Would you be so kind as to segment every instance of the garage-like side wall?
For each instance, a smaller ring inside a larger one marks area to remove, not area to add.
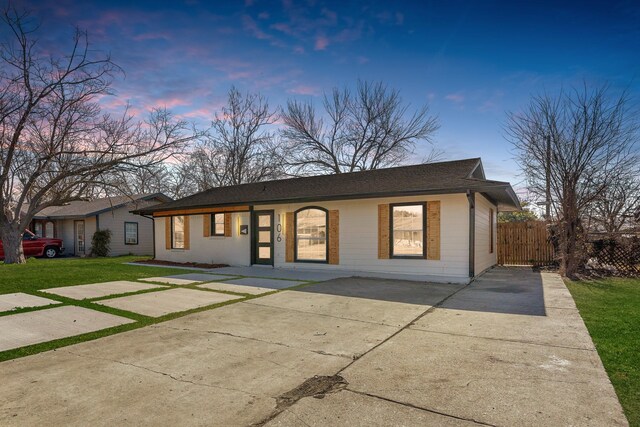
[[[99,228],[102,230],[108,229],[112,232],[109,256],[115,256],[128,254],[143,255],[153,255],[153,224],[152,219],[130,213],[131,210],[142,208],[157,204],[157,201],[139,201],[136,203],[132,203],[122,207],[99,214]],[[138,245],[125,244],[125,233],[124,226],[125,222],[132,222],[138,224]]]
[[[177,262],[194,262],[216,264],[220,263],[236,266],[249,266],[251,261],[251,244],[250,235],[240,235],[240,225],[250,225],[250,216],[249,212],[231,213],[232,237],[215,236],[203,237],[203,215],[189,215],[189,249],[166,249],[165,240],[165,222],[171,217],[156,217],[155,233],[156,259]]]
[[[497,251],[496,247],[497,235],[497,207],[481,194],[476,193],[475,198],[476,203],[475,216],[475,275],[478,275],[487,269],[497,264]],[[493,239],[491,239],[491,231],[493,234]],[[490,215],[493,210],[493,216]]]
[[[275,267],[315,269],[341,270],[422,275],[434,277],[449,278],[453,281],[468,281],[469,262],[468,253],[469,207],[465,194],[450,194],[435,196],[421,196],[303,203],[254,206],[256,210],[274,210],[276,227],[275,236]],[[378,205],[383,204],[412,202],[441,201],[440,260],[416,259],[378,259]],[[307,206],[319,206],[329,210],[339,210],[339,264],[335,265],[299,262],[285,263],[286,239],[285,232],[286,228],[285,219],[287,212],[293,212]]]

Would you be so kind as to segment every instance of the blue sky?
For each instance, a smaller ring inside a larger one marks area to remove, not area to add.
[[[127,74],[113,83],[117,95],[103,101],[106,108],[116,108],[130,102],[135,113],[163,105],[184,116],[204,124],[222,104],[230,85],[265,94],[273,106],[284,104],[290,97],[309,98],[319,102],[321,93],[335,86],[353,86],[358,79],[380,80],[401,91],[404,100],[417,107],[427,102],[442,126],[434,138],[447,159],[482,156],[489,178],[511,181],[517,187],[522,186],[509,144],[502,135],[507,111],[516,111],[526,105],[531,95],[545,91],[551,93],[573,85],[610,83],[613,92],[627,88],[636,103],[640,94],[640,4],[636,1],[607,2],[479,1],[283,1],[92,1],[49,0],[17,3],[32,10],[42,22],[42,42],[54,49],[68,39],[74,24],[87,30],[94,47],[110,51],[113,59]]]

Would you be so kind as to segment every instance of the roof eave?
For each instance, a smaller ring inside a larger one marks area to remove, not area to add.
[[[488,189],[504,189],[511,192],[509,196],[517,210],[521,209],[517,197],[508,183],[501,183],[497,185],[493,184],[485,186],[467,187],[461,187],[449,189],[442,189],[422,190],[398,192],[368,193],[351,194],[336,196],[308,197],[300,198],[285,198],[265,200],[241,201],[230,203],[206,204],[202,204],[186,206],[165,206],[159,205],[145,209],[134,210],[129,212],[139,215],[147,215],[162,211],[195,209],[210,208],[221,208],[230,206],[245,205],[253,206],[258,205],[295,203],[365,199],[369,199],[389,197],[400,197],[424,195],[431,195],[454,194],[465,193],[469,190],[478,192],[482,192]]]

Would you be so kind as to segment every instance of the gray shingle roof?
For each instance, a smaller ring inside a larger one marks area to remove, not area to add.
[[[221,206],[295,202],[365,198],[419,194],[440,194],[465,192],[469,190],[482,192],[490,196],[504,209],[520,209],[519,202],[509,183],[484,179],[480,158],[415,165],[349,173],[286,179],[214,188],[159,206],[141,210],[140,213],[150,213],[164,210]]]
[[[139,194],[128,196],[119,196],[103,198],[87,201],[74,201],[61,206],[51,206],[42,210],[36,214],[35,218],[53,218],[80,217],[85,217],[95,215],[102,212],[118,208],[133,202],[132,210],[135,206],[136,201],[147,200],[157,198],[163,201],[168,201],[173,200],[160,192],[154,194]]]

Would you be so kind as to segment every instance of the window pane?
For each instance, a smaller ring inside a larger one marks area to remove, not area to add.
[[[270,215],[259,215],[258,218],[258,226],[261,227],[270,227],[271,225],[271,219]]]
[[[297,260],[326,261],[326,229],[327,219],[325,211],[318,209],[306,209],[296,214],[296,233],[297,255]]]
[[[180,249],[184,247],[184,216],[175,216],[171,218],[173,223],[172,229],[173,233],[172,239],[173,239],[172,243],[172,247]]]
[[[138,243],[137,238],[138,240],[138,224],[136,223],[125,223],[125,243],[128,244],[136,244]]]
[[[271,237],[271,232],[269,231],[259,231],[258,234],[258,239],[259,243],[270,243]]]
[[[39,237],[44,237],[42,223],[38,222],[36,222],[35,225],[34,234]]]
[[[214,234],[217,235],[224,235],[224,223],[220,224],[219,223],[215,223],[214,227]]]
[[[46,223],[45,228],[45,237],[49,238],[53,238],[54,236],[54,226],[53,222],[50,221]]]
[[[224,235],[225,231],[224,223],[225,217],[224,213],[217,213],[212,216],[213,222],[213,234],[216,235]]]
[[[406,256],[423,256],[423,205],[412,205],[410,206],[393,206],[393,255]]]
[[[258,250],[258,257],[261,259],[270,259],[271,255],[271,248],[269,247],[259,247]]]

